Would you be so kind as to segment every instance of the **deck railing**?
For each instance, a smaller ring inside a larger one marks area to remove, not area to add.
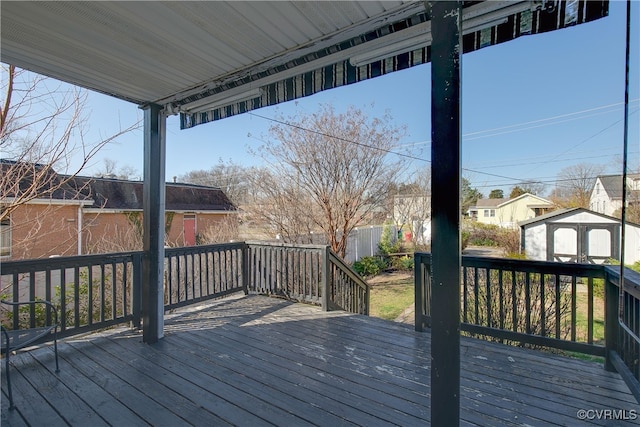
[[[61,322],[59,336],[69,336],[128,322],[140,326],[140,301],[142,252],[126,252],[109,254],[2,262],[0,266],[1,276],[0,296],[11,301],[26,301],[45,300],[53,302],[58,308]],[[37,322],[49,319],[51,312],[36,312],[34,305],[21,309],[15,307],[10,312],[2,312],[3,320],[9,324],[12,329],[35,327]]]
[[[619,292],[619,267],[585,264],[577,264],[463,256],[461,276],[461,331],[466,334],[512,344],[537,346],[604,357],[606,366],[621,373],[638,399],[640,395],[639,355],[640,345],[637,338],[640,332],[640,275],[626,268],[625,273],[624,316],[618,322]],[[415,290],[416,294],[415,327],[418,331],[431,327],[431,256],[427,253],[415,253]]]
[[[624,292],[621,299],[620,272],[619,267],[605,267],[606,272],[605,293],[606,309],[605,332],[607,337],[606,348],[606,368],[620,373],[638,402],[640,402],[640,273],[626,269],[624,273]],[[621,302],[623,309],[619,310]]]
[[[367,283],[349,266],[326,246],[314,245],[293,245],[259,242],[247,242],[248,250],[248,258],[249,292],[281,296],[294,300],[322,305],[325,310],[339,309],[355,313],[369,314],[369,291]]]
[[[368,315],[368,288],[365,282],[325,246],[302,246],[274,244],[259,242],[233,243],[165,249],[164,289],[165,311],[210,299],[219,298],[240,291],[282,296],[294,300],[321,305],[326,309],[339,309]],[[139,328],[141,316],[142,252],[121,253],[1,262],[0,267],[0,296],[11,301],[48,300],[59,308],[61,323],[60,336],[70,336],[124,323],[130,323]],[[33,306],[0,312],[1,320],[12,329],[28,328],[52,315],[47,312],[37,312]]]
[[[244,278],[246,244],[242,242],[208,245],[165,249],[164,297],[166,310],[173,309],[213,298],[218,298],[236,292],[244,290],[247,285]]]

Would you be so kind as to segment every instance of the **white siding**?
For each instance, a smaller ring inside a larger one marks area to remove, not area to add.
[[[579,212],[575,214],[568,216],[564,218],[556,219],[549,221],[551,223],[580,223],[613,224],[619,223],[619,220],[611,218],[607,218],[587,212]]]
[[[625,232],[625,264],[632,264],[636,262],[640,261],[640,226],[633,226],[627,225]]]
[[[542,223],[525,228],[525,253],[528,259],[535,260],[546,260],[546,253],[547,249],[546,240],[546,223]]]

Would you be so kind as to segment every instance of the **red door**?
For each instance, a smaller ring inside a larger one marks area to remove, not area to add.
[[[196,215],[184,215],[183,226],[184,246],[196,246]]]

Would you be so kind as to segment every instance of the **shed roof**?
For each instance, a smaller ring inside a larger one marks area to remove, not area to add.
[[[585,212],[595,216],[597,216],[619,222],[622,221],[618,218],[617,218],[606,215],[583,208],[575,207],[577,208],[569,208],[561,209],[527,220],[519,222],[519,226],[522,228],[539,223],[545,222],[551,219],[557,220]],[[624,224],[630,225],[636,227],[640,227],[639,225],[627,222]]]
[[[112,1],[0,2],[2,48],[0,57],[3,62],[142,105],[152,103],[164,106],[167,112],[181,112],[181,126],[185,128],[363,80],[430,61],[431,23],[423,2],[402,1],[280,1],[248,2],[220,1],[210,2],[154,1],[124,2]],[[608,14],[608,0],[567,2],[543,1],[463,1],[463,51],[468,52],[526,35],[545,32],[598,19]]]

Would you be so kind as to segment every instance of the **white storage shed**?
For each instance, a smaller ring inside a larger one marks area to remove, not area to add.
[[[519,223],[521,230],[521,248],[528,258],[534,260],[589,263],[601,264],[610,259],[620,260],[621,236],[622,227],[620,219],[608,216],[582,208],[573,208],[556,211],[528,220]],[[625,264],[632,264],[640,260],[640,225],[627,223],[625,231]]]

